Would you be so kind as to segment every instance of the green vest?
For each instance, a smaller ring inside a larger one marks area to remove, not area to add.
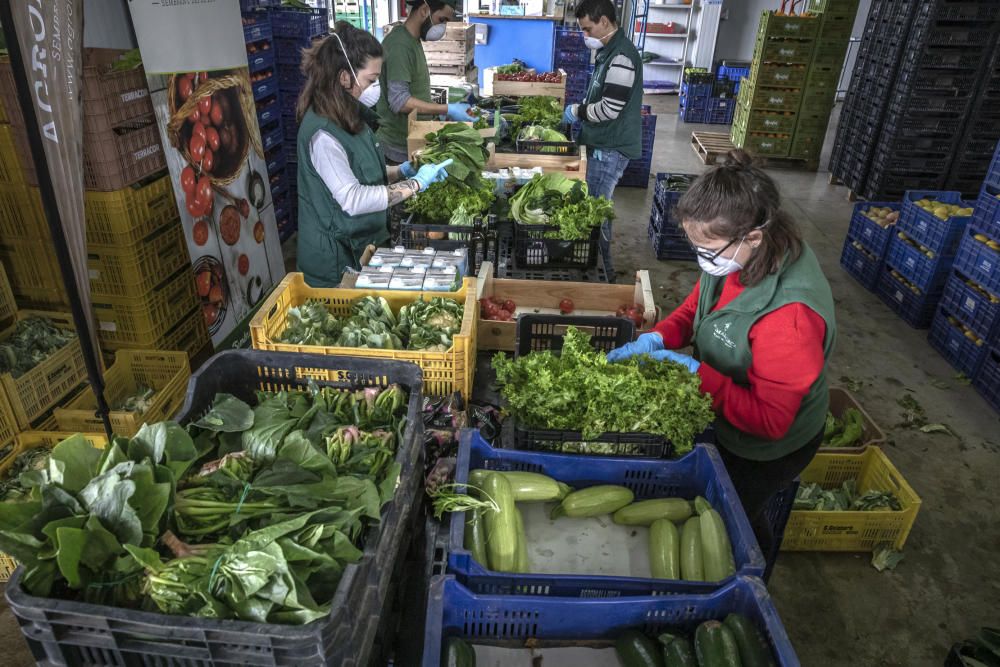
[[[786,261],[777,273],[768,276],[755,286],[747,288],[722,309],[712,311],[720,296],[725,277],[716,277],[703,272],[700,277],[699,300],[694,321],[694,337],[695,357],[744,387],[748,386],[747,373],[752,357],[748,334],[753,324],[763,316],[789,303],[802,303],[820,315],[826,323],[824,357],[828,361],[836,339],[834,303],[830,287],[812,250],[804,243],[802,253],[791,265]],[[740,457],[758,461],[770,461],[786,455],[803,446],[823,429],[829,403],[828,386],[825,367],[803,400],[796,418],[785,436],[778,440],[767,440],[741,432],[719,415],[716,424],[719,444]]]
[[[379,122],[378,138],[386,145],[398,151],[407,152],[408,114],[393,112],[389,106],[388,98],[390,81],[408,82],[411,97],[424,102],[431,102],[430,75],[421,41],[411,35],[404,25],[399,25],[382,42],[384,56],[380,78],[381,96],[376,106]]]
[[[590,149],[602,149],[617,150],[630,159],[640,158],[642,154],[642,124],[641,119],[643,67],[642,61],[635,46],[627,37],[623,28],[619,27],[607,45],[597,51],[595,70],[584,100],[585,104],[595,103],[601,99],[608,68],[612,60],[620,54],[627,56],[635,68],[635,82],[625,107],[615,120],[597,123],[583,121],[579,141]]]
[[[310,107],[301,122],[297,137],[297,149],[299,157],[297,178],[298,194],[298,225],[297,266],[311,287],[335,287],[340,283],[343,271],[349,267],[359,270],[361,255],[368,244],[385,244],[388,240],[388,210],[353,216],[348,215],[335,200],[310,160],[310,142],[316,131],[325,130],[339,142],[347,154],[354,175],[362,185],[387,185],[384,155],[374,134],[368,125],[357,135],[352,134],[325,117],[319,116]],[[371,113],[362,109],[362,116]]]

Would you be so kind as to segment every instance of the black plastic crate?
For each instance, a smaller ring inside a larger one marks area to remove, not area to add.
[[[519,269],[544,268],[559,268],[588,269],[596,266],[599,250],[601,226],[594,226],[588,239],[568,240],[545,238],[546,234],[560,231],[557,226],[543,225],[531,225],[514,222],[514,264]]]
[[[478,217],[471,226],[465,226],[442,224],[424,224],[412,216],[400,226],[397,244],[409,249],[422,250],[428,247],[446,251],[466,249],[469,265],[470,275],[477,275],[482,262],[489,261],[496,265],[498,258],[498,240],[495,215],[488,215],[485,220]]]
[[[988,350],[973,381],[973,386],[996,411],[1000,414],[1000,346]]]
[[[406,430],[396,460],[403,466],[393,500],[383,506],[381,522],[366,529],[362,561],[346,566],[328,617],[307,625],[295,626],[177,616],[29,595],[21,586],[22,569],[18,569],[6,586],[7,599],[38,661],[70,666],[163,664],[178,667],[216,665],[342,665],[369,650],[355,640],[357,627],[372,615],[371,604],[379,604],[409,528],[410,513],[419,498],[423,473],[422,373],[418,367],[407,363],[375,359],[229,349],[213,356],[191,379],[178,421],[183,424],[200,417],[211,406],[216,393],[229,393],[254,405],[257,391],[309,391],[310,384],[348,388],[400,384],[409,392]]]
[[[769,580],[778,559],[785,529],[792,510],[793,505],[801,481],[797,477],[791,484],[773,494],[763,510],[764,518],[773,538],[772,545],[768,553],[764,554],[766,565],[765,571],[762,578],[766,585]]]

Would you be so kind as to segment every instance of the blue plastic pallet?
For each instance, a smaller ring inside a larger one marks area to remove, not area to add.
[[[943,203],[971,208],[972,204],[961,199],[961,193],[952,191],[907,191],[904,196],[902,209],[898,224],[899,228],[919,243],[940,254],[953,254],[962,233],[972,216],[962,217],[954,216],[946,220],[942,220],[912,203],[923,198],[933,199]]]
[[[973,380],[973,386],[996,411],[1000,414],[1000,346],[995,346],[986,352],[977,374]]]
[[[765,566],[764,559],[728,474],[714,445],[697,444],[693,451],[676,460],[557,454],[492,448],[475,429],[464,429],[461,433],[455,480],[457,484],[466,484],[471,469],[518,470],[542,473],[578,489],[604,483],[622,485],[633,490],[637,500],[661,497],[705,498],[721,515],[732,543],[737,573],[749,576],[762,576]],[[602,591],[611,594],[651,595],[661,592],[703,591],[707,588],[718,588],[721,582],[693,582],[632,577],[568,574],[562,575],[495,572],[476,562],[464,545],[465,513],[452,513],[448,562],[449,572],[457,575],[472,591],[509,594],[528,591],[535,595],[570,597],[591,597]]]
[[[974,225],[970,225],[965,232],[955,258],[955,267],[972,280],[992,294],[1000,294],[1000,251],[992,249],[987,245],[974,238],[976,234],[985,234],[985,230],[980,230]]]
[[[876,293],[899,317],[913,328],[924,329],[929,327],[941,296],[941,293],[925,294],[915,294],[905,285],[890,274],[894,267],[886,263],[883,267],[876,286]]]
[[[897,236],[891,239],[886,256],[886,261],[899,271],[904,277],[925,293],[930,293],[942,290],[953,263],[954,256],[929,258],[916,247]]]
[[[985,183],[982,188],[975,204],[975,210],[971,224],[975,225],[991,238],[1000,240],[1000,186],[995,186]]]
[[[491,596],[474,594],[452,576],[437,576],[431,582],[426,618],[423,667],[440,667],[442,642],[449,637],[460,637],[473,644],[478,640],[492,644],[506,640],[511,648],[523,648],[526,640],[608,640],[609,644],[627,629],[637,629],[653,635],[672,630],[690,633],[704,620],[721,620],[731,613],[742,613],[763,632],[778,667],[798,667],[800,663],[768,593],[760,580],[739,576],[716,592],[700,595],[679,594],[635,598],[571,600],[529,596]],[[525,665],[530,661],[526,652]]]
[[[871,208],[877,208],[888,207],[895,211],[900,211],[903,205],[898,202],[857,202],[854,207],[848,231],[848,236],[852,237],[863,245],[867,249],[880,258],[884,256],[891,238],[895,237],[895,225],[883,228],[864,213]]]
[[[985,341],[982,347],[965,336],[962,330],[949,323],[947,318],[953,314],[940,305],[932,322],[927,341],[957,370],[963,373],[968,377],[974,377],[986,352]]]
[[[874,290],[878,281],[882,267],[882,259],[865,249],[858,249],[853,245],[856,240],[850,236],[846,236],[840,261],[841,266],[864,287],[870,291]]]
[[[941,307],[946,309],[982,338],[990,341],[994,335],[1000,335],[1000,303],[994,302],[987,296],[966,283],[967,277],[959,271],[955,270],[951,274],[945,286],[941,302]],[[1000,294],[994,294],[993,297],[1000,297]]]

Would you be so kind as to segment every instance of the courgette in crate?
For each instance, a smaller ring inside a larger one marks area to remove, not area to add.
[[[705,579],[702,556],[700,517],[694,515],[684,523],[681,534],[681,553],[680,558],[681,578],[690,581],[704,581]]]
[[[676,527],[673,522],[667,519],[657,519],[649,527],[649,558],[652,577],[662,579],[680,579],[680,538]]]
[[[718,621],[710,620],[699,625],[696,630],[694,643],[696,656],[700,667],[742,667],[738,646],[730,630]]]
[[[486,547],[485,528],[482,508],[474,508],[466,511],[466,520],[463,546],[470,552],[474,560],[485,567],[489,566],[488,557]]]
[[[615,523],[623,525],[649,525],[657,519],[666,519],[676,522],[683,521],[692,515],[691,502],[678,498],[658,498],[634,502],[614,512],[613,519]]]
[[[753,623],[745,615],[733,613],[728,615],[723,622],[724,626],[729,629],[733,636],[738,648],[742,667],[775,667],[775,663],[772,657],[771,651],[766,640]]]
[[[517,547],[515,564],[515,572],[528,573],[529,570],[526,534],[524,528],[523,516],[519,509],[515,505],[514,512],[516,520],[517,538]]]
[[[515,506],[510,484],[502,474],[491,473],[486,476],[483,487],[484,493],[496,503],[498,509],[494,511],[486,511],[484,515],[486,531],[486,544],[490,569],[502,572],[514,572],[516,567],[517,533]]]
[[[476,667],[476,658],[474,650],[468,643],[461,639],[456,637],[449,637],[445,642],[441,655],[440,663],[441,667]]]
[[[659,634],[658,640],[663,647],[663,659],[664,667],[699,667],[691,641],[685,637],[675,635],[668,633]]]
[[[627,630],[615,643],[615,649],[618,657],[623,667],[663,667],[661,652],[655,643],[643,634],[635,630]]]
[[[503,475],[511,485],[515,502],[543,502],[560,501],[572,490],[569,486],[550,477],[537,473],[518,471],[492,471],[481,469],[476,469],[469,472],[469,483],[474,486],[481,487],[486,475],[491,473]]]
[[[725,526],[719,513],[705,502],[700,506],[699,517],[703,568],[705,580],[711,582],[720,581],[735,573],[735,564],[731,544]],[[695,509],[699,508],[697,499]]]
[[[556,519],[562,516],[574,518],[593,517],[613,513],[632,502],[634,495],[632,491],[626,487],[614,485],[598,485],[569,493],[562,501],[560,505],[555,507],[550,514],[550,519]]]

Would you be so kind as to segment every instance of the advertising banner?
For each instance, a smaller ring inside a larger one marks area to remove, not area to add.
[[[285,274],[248,67],[239,4],[234,0],[131,0],[129,6],[145,70],[191,258],[203,315],[216,348],[244,323],[269,290]]]

